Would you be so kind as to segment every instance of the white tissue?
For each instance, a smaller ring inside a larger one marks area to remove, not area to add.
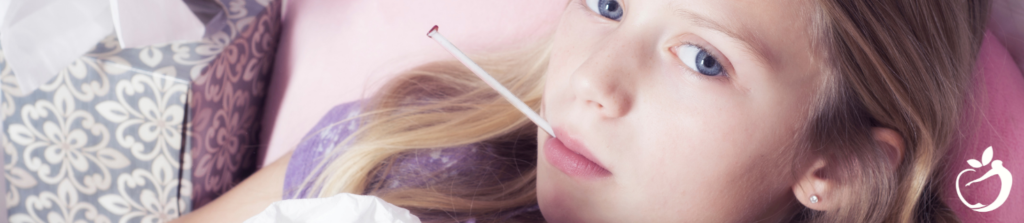
[[[200,40],[206,28],[182,0],[109,0],[112,8],[114,25],[121,48],[127,48],[138,47],[184,40]]]
[[[326,198],[297,199],[278,201],[271,204],[267,209],[245,221],[245,223],[268,223],[272,222],[283,223],[316,223],[320,222],[341,223],[368,222],[385,223],[420,223],[419,219],[407,210],[388,203],[379,198],[372,196],[349,194],[345,193]]]
[[[14,74],[23,93],[29,93],[48,81],[61,70],[96,46],[98,42],[116,30],[122,48],[135,47],[179,41],[193,41],[200,40],[205,30],[203,25],[181,0],[0,0],[0,13],[3,17],[0,21],[0,44],[6,59]]]
[[[59,71],[90,50],[103,38],[111,33],[113,28],[108,0],[16,0],[9,3],[3,23],[0,27],[0,45],[3,49],[7,63],[11,67],[23,93],[29,93],[56,75]]]

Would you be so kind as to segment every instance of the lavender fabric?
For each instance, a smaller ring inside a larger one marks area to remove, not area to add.
[[[304,138],[296,149],[294,150],[289,162],[286,172],[284,184],[283,199],[302,198],[309,197],[307,193],[308,188],[299,188],[308,175],[312,172],[323,156],[333,150],[335,146],[347,137],[350,133],[356,129],[358,122],[350,120],[344,123],[338,123],[359,115],[360,107],[358,102],[351,102],[333,107]]]
[[[309,192],[309,187],[303,187],[302,183],[311,174],[320,174],[318,170],[314,170],[324,157],[330,156],[333,149],[347,149],[346,146],[336,146],[343,141],[359,126],[356,118],[361,110],[360,101],[339,105],[331,109],[309,133],[304,138],[293,153],[286,172],[283,195],[285,199],[314,197]],[[428,184],[433,179],[451,177],[479,177],[480,173],[475,173],[469,170],[475,167],[479,167],[492,158],[489,154],[478,152],[488,147],[476,146],[459,146],[457,147],[417,151],[409,154],[399,155],[388,176],[379,176],[371,180],[379,183],[386,189],[405,187],[414,187]]]
[[[436,180],[452,177],[464,179],[496,180],[503,181],[519,176],[521,172],[514,168],[496,168],[492,165],[497,157],[491,147],[476,144],[446,148],[419,150],[396,157],[388,176],[375,176],[370,184],[379,186],[386,190],[396,188],[425,186]],[[306,178],[320,173],[316,168],[323,158],[333,155],[334,149],[348,149],[344,146],[337,146],[358,128],[359,122],[356,118],[361,110],[361,102],[357,101],[339,105],[331,109],[304,138],[292,154],[285,176],[283,199],[308,198],[317,196],[310,193],[310,187],[301,185]],[[540,215],[538,205],[529,205],[510,210],[500,215],[505,219],[524,218],[538,219]],[[468,219],[467,223],[475,222],[475,219]]]

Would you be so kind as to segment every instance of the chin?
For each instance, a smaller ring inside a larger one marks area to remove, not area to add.
[[[585,222],[577,216],[575,211],[569,206],[566,203],[562,202],[556,198],[550,198],[546,199],[539,197],[539,204],[541,212],[545,220],[550,223],[570,223]]]
[[[537,197],[539,206],[542,214],[547,222],[554,223],[567,223],[586,222],[576,213],[579,213],[572,204],[573,199],[570,194],[557,186],[550,177],[551,171],[557,171],[552,167],[543,162],[539,162],[538,166],[537,187]]]
[[[580,213],[572,203],[573,199],[571,191],[563,191],[567,188],[559,187],[556,181],[557,175],[561,174],[557,169],[549,164],[545,159],[543,152],[538,152],[536,189],[538,204],[545,221],[551,223],[566,223],[589,222],[577,213]],[[549,136],[545,135],[542,130],[538,130],[538,151],[543,149],[543,146],[546,140],[550,139]]]

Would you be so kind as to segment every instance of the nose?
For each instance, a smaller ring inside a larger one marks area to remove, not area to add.
[[[643,52],[639,52],[642,48],[635,45],[614,45],[610,44],[601,47],[591,54],[572,75],[571,86],[577,103],[583,103],[587,110],[596,112],[602,118],[615,118],[627,115],[632,108],[636,91],[636,83],[644,70],[639,69],[642,65]],[[617,40],[613,38],[605,39],[609,42],[629,43],[630,40]]]

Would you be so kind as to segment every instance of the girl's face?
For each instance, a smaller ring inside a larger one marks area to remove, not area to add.
[[[539,130],[538,197],[545,219],[554,222],[747,222],[784,217],[797,206],[793,191],[796,180],[793,143],[808,115],[814,95],[823,79],[811,46],[812,2],[795,0],[736,0],[708,1],[686,0],[573,0],[563,14],[554,36],[542,113],[555,128],[557,140]]]

